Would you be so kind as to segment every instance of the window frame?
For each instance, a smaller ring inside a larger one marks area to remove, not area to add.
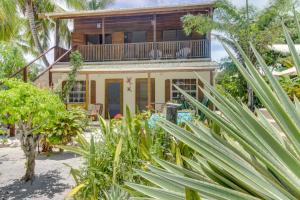
[[[86,93],[87,85],[86,81],[82,80],[78,80],[78,81],[75,81],[75,83],[73,87],[69,93],[67,97],[67,103],[70,104],[82,104],[86,103]],[[82,90],[78,91],[75,89],[78,83],[79,82],[83,85],[81,85],[81,89]],[[71,98],[72,100],[72,101],[70,100]],[[77,100],[77,101],[75,100],[76,98]],[[73,95],[72,97],[70,96]],[[82,102],[81,100],[82,98]]]
[[[181,79],[172,79],[171,81],[172,85],[174,84],[179,87],[192,96],[197,99],[198,95],[198,91],[197,86],[198,85],[197,80],[196,78],[185,78]],[[180,92],[173,86],[171,86],[171,91],[170,97],[171,101],[178,101],[180,98]],[[176,81],[183,81],[183,84],[182,82],[178,84],[177,85]],[[177,97],[174,96],[174,94],[177,94]],[[190,89],[185,89],[188,88]]]

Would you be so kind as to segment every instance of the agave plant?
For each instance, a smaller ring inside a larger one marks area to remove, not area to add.
[[[148,166],[148,171],[137,170],[137,174],[154,184],[148,186],[132,183],[127,183],[128,186],[144,194],[146,197],[134,199],[151,199],[170,200],[198,199],[237,200],[256,200],[260,199],[269,200],[293,200],[300,199],[300,103],[298,99],[291,100],[280,85],[278,80],[274,78],[265,62],[251,43],[250,47],[256,57],[258,66],[253,64],[238,44],[236,44],[243,58],[244,63],[240,62],[225,44],[224,47],[242,74],[253,89],[278,126],[276,127],[257,109],[254,114],[243,104],[231,97],[225,97],[218,93],[216,89],[199,76],[204,83],[206,90],[202,90],[213,104],[218,108],[222,115],[216,113],[200,103],[178,87],[176,88],[196,107],[200,110],[217,126],[221,127],[221,134],[203,124],[198,125],[187,123],[192,131],[190,132],[176,125],[165,120],[160,120],[159,125],[170,134],[183,142],[195,151],[194,157],[184,158],[185,163],[190,167],[185,168],[157,158],[156,162],[162,167]],[[284,33],[298,73],[300,72],[300,59],[286,27],[283,25]],[[192,198],[187,195],[188,190],[200,195]]]

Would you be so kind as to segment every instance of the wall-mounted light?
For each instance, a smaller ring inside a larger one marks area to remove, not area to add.
[[[97,23],[96,25],[97,29],[99,29],[103,26],[102,25],[101,23]]]

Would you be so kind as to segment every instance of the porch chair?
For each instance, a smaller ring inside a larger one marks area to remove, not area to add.
[[[99,103],[95,104],[93,104],[89,105],[88,110],[88,116],[94,121],[98,120],[98,116],[100,115],[101,116],[103,112],[103,104]]]
[[[191,54],[191,49],[187,47],[180,49],[176,54],[176,58],[184,59],[188,58]]]

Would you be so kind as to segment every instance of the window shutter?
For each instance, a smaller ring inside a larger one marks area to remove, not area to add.
[[[204,94],[200,88],[198,87],[198,99],[201,103],[202,102],[204,98]],[[204,85],[202,81],[198,79],[198,86],[199,86],[202,88]]]
[[[62,81],[62,90],[63,90],[66,83],[66,81]]]
[[[155,108],[155,80],[153,77],[151,80],[151,103],[154,103],[152,105],[154,110]]]
[[[91,84],[90,88],[91,86],[90,91],[91,94],[90,99],[90,103],[92,104],[96,104],[96,81],[95,80],[91,80]]]
[[[169,102],[171,100],[170,96],[171,90],[170,92],[171,87],[171,83],[170,79],[166,79],[168,80],[165,80],[165,103]]]

